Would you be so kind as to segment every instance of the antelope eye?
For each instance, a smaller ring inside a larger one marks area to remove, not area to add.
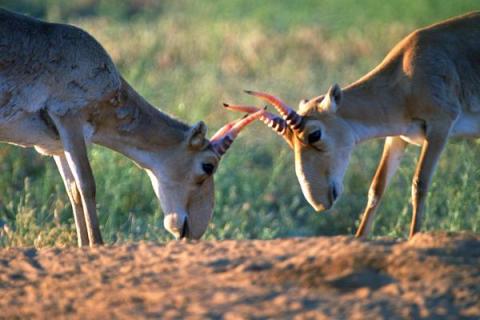
[[[202,163],[202,168],[205,173],[210,176],[211,175],[212,175],[215,168],[215,166],[213,164],[209,163]]]
[[[321,130],[316,130],[308,135],[308,143],[311,144],[312,144],[320,140],[322,135],[322,134]]]

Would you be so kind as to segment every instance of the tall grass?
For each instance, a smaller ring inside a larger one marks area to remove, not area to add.
[[[154,105],[191,123],[203,118],[213,131],[235,116],[221,109],[221,101],[252,103],[252,99],[242,93],[242,89],[253,88],[278,94],[295,106],[300,99],[324,93],[333,82],[345,85],[361,76],[375,66],[395,43],[415,28],[475,9],[478,1],[355,1],[351,0],[297,1],[180,1],[124,0],[120,1],[92,0],[61,1],[51,0],[1,0],[3,7],[51,20],[72,23],[90,32],[103,44],[129,82]],[[382,150],[382,141],[372,141],[364,144],[355,151],[345,181],[345,193],[334,209],[317,215],[303,198],[294,173],[292,153],[279,137],[259,123],[245,131],[222,162],[216,177],[216,207],[214,217],[205,239],[263,238],[353,233],[366,200],[367,191]],[[71,245],[76,242],[70,206],[59,175],[51,159],[39,156],[35,151],[0,145],[0,245]],[[97,183],[98,212],[104,237],[109,242],[149,239],[163,241],[171,238],[162,228],[162,215],[146,175],[125,158],[101,147],[92,147],[90,156]],[[474,160],[479,159],[480,149],[477,141],[455,141],[449,144],[435,175],[429,197],[424,229],[463,230],[480,231],[479,169]],[[374,235],[405,236],[410,219],[410,183],[418,150],[411,146],[381,205],[373,230]]]

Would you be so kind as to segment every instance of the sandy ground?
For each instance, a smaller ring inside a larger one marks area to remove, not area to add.
[[[431,319],[480,319],[480,235],[435,233],[418,235],[408,242],[388,239],[363,242],[346,236],[271,240],[267,241],[201,241],[196,243],[172,242],[163,245],[148,243],[108,246],[91,249],[68,248],[34,249],[4,249],[0,251],[0,318],[50,318],[112,319],[117,318],[206,319],[378,319],[426,318]]]

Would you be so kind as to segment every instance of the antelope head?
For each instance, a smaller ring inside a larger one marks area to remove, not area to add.
[[[279,113],[280,117],[273,115],[265,110],[261,110],[255,107],[223,104],[228,109],[252,113],[262,112],[260,119],[284,138],[294,152],[295,160],[295,171],[304,195],[307,200],[316,211],[321,211],[330,209],[343,190],[343,180],[350,156],[355,144],[355,139],[349,127],[336,113],[341,103],[342,91],[338,85],[333,85],[326,95],[307,100],[302,100],[299,105],[299,112],[296,111],[281,100],[271,95],[259,92],[247,91],[245,92],[259,98],[274,106]]]
[[[243,118],[227,124],[223,127],[209,139],[206,138],[207,128],[203,122],[198,122],[187,131],[181,143],[170,148],[164,153],[161,159],[156,166],[151,166],[146,170],[151,180],[155,192],[160,201],[161,207],[165,214],[164,219],[164,227],[178,239],[184,238],[199,239],[204,233],[213,214],[214,202],[214,175],[221,159],[242,129],[259,117],[261,112],[250,114]]]

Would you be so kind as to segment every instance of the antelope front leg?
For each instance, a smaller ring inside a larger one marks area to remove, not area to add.
[[[370,187],[368,197],[368,202],[363,214],[361,222],[356,233],[356,237],[365,239],[370,231],[374,216],[385,190],[398,167],[405,150],[407,143],[399,137],[387,137],[385,141],[382,157]]]
[[[54,121],[63,144],[65,158],[73,176],[80,195],[83,209],[87,232],[90,246],[99,244],[103,244],[98,222],[96,211],[96,204],[95,197],[96,189],[93,174],[89,162],[87,154],[87,150],[83,133],[83,122],[74,116],[68,115],[63,117],[51,116]]]
[[[412,202],[413,212],[409,235],[409,238],[412,238],[416,232],[420,231],[423,214],[425,209],[425,203],[432,176],[441,154],[446,144],[452,123],[439,122],[431,126],[427,123],[427,127],[426,138],[423,144],[419,160],[418,161],[412,183]]]
[[[82,202],[79,190],[76,184],[75,179],[69,167],[66,159],[64,155],[60,156],[54,156],[55,162],[62,177],[68,196],[72,206],[76,228],[78,244],[79,247],[88,246],[89,242],[89,239],[86,226],[84,212],[82,205]]]

